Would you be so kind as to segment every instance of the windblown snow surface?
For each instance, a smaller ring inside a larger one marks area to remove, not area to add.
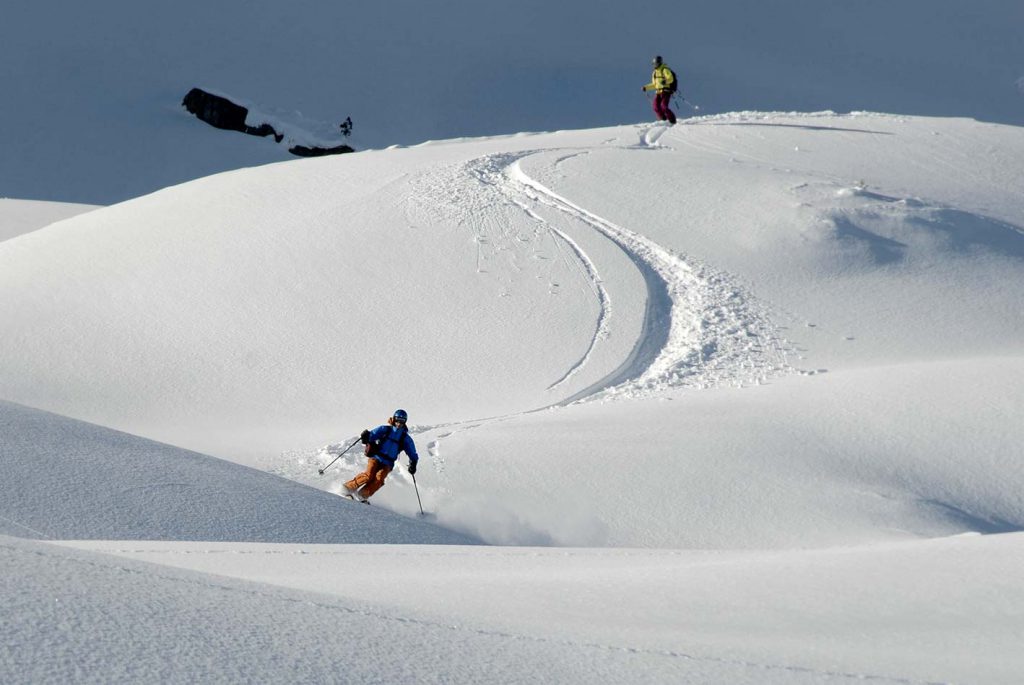
[[[749,112],[690,119],[672,128],[643,125],[444,142],[227,172],[83,214],[0,242],[0,389],[5,478],[0,509],[3,602],[0,680],[52,681],[908,683],[1015,683],[1024,675],[1024,503],[1024,315],[1024,131],[970,120],[871,114]],[[368,508],[334,496],[365,460],[344,447],[399,406],[408,410],[421,459],[416,486],[402,465]]]

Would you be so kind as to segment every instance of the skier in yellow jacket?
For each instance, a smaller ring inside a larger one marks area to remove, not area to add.
[[[672,70],[662,61],[662,57],[659,55],[654,57],[653,62],[654,67],[651,82],[642,87],[644,91],[655,90],[655,97],[653,103],[654,112],[659,120],[667,120],[670,126],[676,124],[676,116],[670,108],[670,101],[677,88],[676,78]]]

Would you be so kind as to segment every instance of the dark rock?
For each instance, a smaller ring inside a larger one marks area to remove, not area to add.
[[[289,148],[289,152],[295,155],[305,157],[314,157],[339,154],[354,152],[353,148],[347,145],[342,145],[328,148],[317,147],[295,146]]]
[[[184,98],[182,104],[187,110],[201,120],[217,128],[236,131],[260,137],[273,136],[276,143],[280,143],[284,138],[284,134],[280,133],[266,122],[256,127],[245,124],[249,112],[247,108],[230,101],[226,98],[209,93],[198,88],[192,88]],[[301,145],[296,145],[289,148],[289,152],[295,155],[305,157],[314,157],[354,152],[354,148],[347,145],[341,145],[333,147],[309,147]],[[341,127],[344,134],[349,136],[352,126],[351,117]]]
[[[246,124],[248,109],[233,102],[223,97],[208,93],[198,88],[193,88],[184,98],[182,104],[187,110],[201,120],[217,128],[237,131],[261,137],[273,136],[276,142],[280,142],[284,137],[268,124],[264,123],[257,127],[253,127]]]

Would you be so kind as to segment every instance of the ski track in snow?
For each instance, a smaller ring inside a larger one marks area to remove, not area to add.
[[[648,124],[640,126],[640,147],[658,147],[660,138],[667,132],[670,127],[667,123],[656,123],[654,124]]]
[[[566,232],[538,214],[537,205],[554,208],[572,220],[581,222],[615,243],[642,273],[647,285],[647,310],[643,331],[628,359],[604,379],[546,408],[588,399],[643,398],[671,388],[688,387],[697,389],[758,384],[772,376],[791,371],[783,342],[764,309],[728,275],[668,250],[635,231],[617,225],[564,198],[523,172],[521,160],[540,154],[557,154],[554,166],[588,151],[536,150],[490,155],[424,175],[416,185],[416,200],[458,225],[473,226],[479,246],[511,239],[502,225],[491,236],[489,222],[472,220],[479,210],[500,205],[517,208],[537,224],[537,233],[551,235],[562,247],[564,259],[578,272],[598,300],[600,312],[590,345],[580,360],[548,388],[554,390],[581,370],[607,335],[614,316],[614,296],[603,286],[598,266]],[[643,141],[651,127],[645,126],[639,135]]]
[[[783,343],[767,315],[728,275],[669,251],[641,234],[607,221],[554,192],[528,176],[517,161],[508,168],[511,181],[534,193],[533,199],[553,207],[591,226],[617,244],[644,275],[648,289],[648,304],[643,333],[630,359],[612,375],[563,402],[614,397],[642,398],[674,387],[704,388],[758,384],[772,376],[790,371]]]
[[[477,178],[485,188],[493,188],[534,222],[542,231],[546,231],[551,235],[553,244],[565,264],[578,273],[584,282],[598,299],[599,313],[595,331],[587,349],[579,360],[569,368],[563,376],[547,387],[548,392],[556,389],[570,379],[587,364],[600,340],[608,336],[611,311],[610,297],[600,278],[598,268],[582,248],[563,231],[537,214],[518,188],[511,185],[510,170],[518,169],[518,161],[522,156],[532,154],[531,153],[490,156],[471,161],[466,168],[471,175]],[[562,248],[560,244],[568,246],[568,253]]]
[[[646,283],[646,310],[641,333],[628,357],[606,377],[554,403],[513,414],[431,426],[411,427],[413,434],[437,431],[426,445],[442,491],[446,490],[441,444],[446,436],[494,421],[579,402],[642,399],[671,389],[688,388],[696,390],[761,384],[769,378],[794,371],[786,360],[787,348],[764,308],[727,274],[662,247],[640,233],[600,217],[550,189],[524,172],[522,161],[536,155],[554,155],[554,167],[590,151],[574,150],[531,150],[490,155],[430,170],[413,179],[409,210],[429,213],[430,219],[472,231],[478,272],[485,273],[484,262],[503,251],[511,251],[510,266],[521,271],[520,259],[540,260],[540,245],[549,240],[561,259],[598,301],[599,311],[590,344],[580,359],[546,389],[554,392],[585,368],[598,346],[607,338],[615,316],[614,294],[607,291],[600,276],[600,268],[568,233],[540,214],[541,208],[554,209],[570,221],[579,222],[611,240],[634,264]],[[310,484],[307,471],[325,466],[345,446],[341,443],[288,454],[275,473]],[[639,125],[640,147],[655,147],[668,128],[656,125]],[[362,471],[362,451],[353,449],[334,466],[342,473]],[[534,231],[526,235],[504,218],[516,215],[527,217]],[[341,480],[334,476],[327,489],[339,492]],[[560,285],[550,277],[551,288]]]

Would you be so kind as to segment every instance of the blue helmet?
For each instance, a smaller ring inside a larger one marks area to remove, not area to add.
[[[393,414],[393,418],[398,421],[407,422],[408,416],[406,411],[402,409],[396,409]]]

